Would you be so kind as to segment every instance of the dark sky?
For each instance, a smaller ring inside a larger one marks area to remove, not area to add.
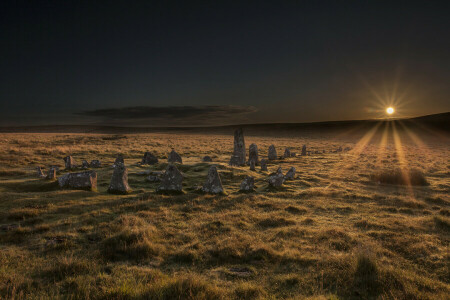
[[[271,3],[229,1],[225,2],[207,1],[6,1],[0,1],[0,126],[16,125],[67,124],[174,125],[198,125],[264,122],[300,122],[373,118],[380,117],[386,105],[394,105],[399,116],[413,116],[450,111],[450,1],[288,1],[275,1]]]

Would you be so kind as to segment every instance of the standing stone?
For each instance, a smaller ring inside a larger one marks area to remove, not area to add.
[[[38,177],[45,177],[45,176],[40,166],[39,165],[36,169]]]
[[[230,161],[230,165],[234,165],[241,166],[245,165],[246,161],[246,153],[245,142],[242,128],[239,128],[235,130],[234,135],[234,149],[232,157]]]
[[[85,172],[72,173],[68,173],[58,178],[58,183],[61,188],[85,189],[90,190],[95,190],[97,187],[97,175],[95,171],[83,171]]]
[[[285,148],[284,157],[284,158],[288,158],[291,157],[291,153],[289,148]]]
[[[254,185],[254,177],[248,176],[242,181],[242,182],[240,186],[240,191],[243,192],[247,192],[254,191],[255,186]]]
[[[255,162],[256,161],[252,160],[250,162],[250,169],[251,171],[255,171],[256,170],[255,167]]]
[[[82,163],[82,168],[85,169],[89,168],[89,163],[85,160],[83,160]]]
[[[170,163],[178,163],[182,164],[182,159],[180,155],[173,149],[172,150],[169,154],[168,159],[169,164]]]
[[[122,154],[119,154],[116,159],[113,166],[114,166],[114,167],[122,164],[123,166],[124,164],[124,159]]]
[[[342,152],[342,146],[340,146],[337,150],[337,152]]]
[[[147,153],[146,151],[142,160],[142,164],[154,165],[154,164],[158,163],[158,158],[151,153],[147,151]]]
[[[306,145],[304,145],[302,146],[302,150],[301,154],[302,156],[306,156],[307,153],[305,152],[307,152]]]
[[[213,161],[211,157],[209,156],[204,156],[202,160],[204,162],[212,162]]]
[[[291,167],[286,174],[285,177],[286,180],[293,180],[295,177],[296,169],[295,167]]]
[[[206,193],[217,194],[223,193],[224,192],[219,174],[217,170],[216,166],[211,166],[208,173],[206,180],[201,190]]]
[[[92,160],[90,164],[90,167],[95,168],[100,168],[101,166],[101,162],[98,160]]]
[[[274,145],[270,145],[272,146],[269,146],[268,155],[268,159],[271,160],[276,160],[277,158],[277,153]]]
[[[118,194],[126,194],[131,191],[131,189],[128,184],[128,171],[125,165],[123,164],[118,164],[114,169],[113,173],[108,190],[109,193]]]
[[[259,165],[258,149],[256,144],[251,144],[249,147],[249,163],[250,165],[252,161],[254,161],[255,165]]]
[[[296,152],[291,152],[291,157],[296,157]]]
[[[266,159],[262,159],[260,162],[261,166],[261,171],[268,171],[267,165],[267,161]]]
[[[282,186],[285,180],[285,179],[280,166],[277,170],[277,172],[271,175],[268,180],[269,186],[272,187],[277,188]]]
[[[57,169],[50,167],[46,178],[50,180],[52,180],[56,179],[56,170]]]
[[[162,177],[160,186],[157,189],[158,192],[175,192],[179,193],[182,192],[182,183],[183,177],[182,173],[178,170],[176,166],[172,164],[169,164],[166,169],[165,173]]]
[[[75,168],[74,160],[73,160],[72,156],[68,156],[64,158],[65,165],[65,169],[68,170]]]

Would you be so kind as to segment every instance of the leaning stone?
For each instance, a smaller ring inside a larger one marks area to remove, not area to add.
[[[306,145],[303,145],[301,154],[302,156],[306,156],[307,152],[306,154],[307,150]]]
[[[95,168],[100,168],[101,166],[101,162],[98,160],[92,160],[90,164],[90,167]]]
[[[208,173],[206,180],[202,188],[202,191],[206,193],[217,194],[223,193],[224,192],[219,174],[217,170],[216,166],[211,166]]]
[[[250,169],[251,171],[255,171],[256,170],[255,167],[255,162],[256,161],[252,160],[250,162]]]
[[[271,160],[276,160],[277,158],[277,153],[274,145],[270,145],[272,146],[269,146],[268,155],[268,159]]]
[[[254,177],[248,176],[242,181],[242,182],[240,186],[240,191],[243,192],[247,192],[254,191],[255,186],[254,185]]]
[[[249,147],[249,163],[250,165],[253,160],[256,166],[257,164],[258,166],[259,162],[258,149],[256,144],[251,144]]]
[[[285,180],[281,167],[279,167],[276,173],[273,174],[269,177],[268,182],[270,187],[272,187],[277,188],[282,186]]]
[[[260,162],[261,166],[261,171],[268,171],[267,165],[267,161],[266,159],[262,159]]]
[[[171,163],[178,163],[182,164],[182,159],[180,155],[174,150],[172,150],[169,154],[168,158],[168,162]]]
[[[61,188],[86,189],[89,190],[96,190],[97,186],[97,175],[95,171],[83,171],[85,172],[68,173],[58,178],[58,183]]]
[[[68,170],[75,168],[74,160],[73,160],[72,156],[68,156],[64,158],[65,165],[65,169]]]
[[[54,168],[49,168],[48,174],[47,174],[46,178],[50,180],[52,180],[56,179],[56,169]]]
[[[130,192],[131,190],[130,186],[128,184],[128,171],[125,165],[121,164],[120,164],[115,167],[110,183],[108,190],[109,193],[118,194],[126,194]]]
[[[295,167],[291,167],[286,174],[285,177],[286,180],[293,180],[295,177],[296,169]]]
[[[160,185],[157,189],[158,192],[175,192],[177,193],[182,192],[182,183],[183,177],[182,173],[178,170],[176,166],[170,163],[167,167],[165,172],[161,180],[161,184]]]
[[[204,162],[212,162],[213,161],[211,157],[209,156],[204,156],[202,160]]]
[[[285,148],[284,157],[284,158],[288,158],[291,157],[291,153],[289,148]]]
[[[85,169],[89,168],[89,163],[85,160],[83,160],[82,163],[82,168]]]
[[[234,135],[234,149],[232,157],[230,161],[230,166],[232,160],[234,164],[235,162],[237,166],[241,166],[245,165],[246,159],[246,153],[245,142],[242,128],[239,128],[235,130]]]
[[[36,169],[38,177],[45,177],[45,176],[40,166],[39,165]]]
[[[151,153],[147,151],[147,153],[146,151],[142,160],[142,164],[144,164],[153,165],[158,163],[158,158],[154,155]]]
[[[151,182],[151,183],[155,182],[159,182],[162,180],[158,177],[153,175],[149,175],[146,179],[147,182]]]

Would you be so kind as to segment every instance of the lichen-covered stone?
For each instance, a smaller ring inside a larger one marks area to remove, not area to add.
[[[282,170],[280,166],[277,170],[277,172],[271,175],[268,180],[269,186],[272,187],[277,188],[282,186],[285,180],[285,178],[282,172]]]
[[[113,173],[108,190],[109,193],[118,194],[125,194],[130,192],[131,190],[130,186],[128,184],[128,171],[124,164],[118,164],[114,169]]]
[[[255,165],[259,165],[259,163],[258,148],[256,144],[251,144],[249,147],[249,163],[250,165],[253,160],[255,164]]]
[[[165,173],[162,177],[160,186],[157,189],[158,192],[175,192],[177,193],[182,192],[182,183],[183,177],[182,173],[178,170],[176,166],[172,164],[169,164],[166,169]]]
[[[277,153],[274,145],[270,145],[268,151],[268,160],[276,160],[277,158]]]
[[[168,158],[168,162],[171,163],[178,163],[182,164],[182,159],[180,155],[173,149],[169,154]]]
[[[68,170],[75,168],[74,158],[73,160],[72,156],[68,156],[64,158],[65,165],[65,169]]]
[[[224,192],[220,177],[218,172],[216,166],[211,166],[208,172],[208,174],[205,182],[202,188],[202,191],[206,193],[215,194],[219,194]]]
[[[85,172],[68,173],[58,178],[58,183],[61,188],[69,188],[78,189],[95,190],[97,187],[97,175],[95,171],[83,171]]]
[[[247,176],[242,182],[240,186],[240,191],[243,192],[247,192],[254,191],[255,186],[254,185],[254,177],[250,176]]]
[[[245,142],[242,128],[239,128],[235,130],[234,135],[234,148],[232,156],[230,160],[230,165],[234,165],[241,166],[245,165],[246,159],[246,153]]]
[[[101,162],[98,160],[92,160],[90,164],[90,167],[93,168],[100,168],[101,166]]]
[[[261,171],[268,171],[267,164],[267,160],[265,159],[261,159],[260,163],[261,167]]]
[[[295,177],[296,169],[295,167],[291,167],[286,174],[285,177],[286,180],[293,180]]]
[[[154,155],[148,151],[144,153],[144,156],[142,160],[142,164],[144,164],[153,165],[158,163],[158,158]]]

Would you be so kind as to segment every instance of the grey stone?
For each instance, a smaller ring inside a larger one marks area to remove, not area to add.
[[[90,168],[89,167],[89,163],[85,160],[82,161],[82,166],[80,166],[84,169]]]
[[[40,166],[39,165],[36,169],[37,173],[37,176],[40,177],[45,177],[45,176]]]
[[[254,185],[254,177],[248,176],[242,181],[242,182],[240,186],[240,191],[245,192],[254,191],[255,186]]]
[[[148,182],[160,182],[161,180],[158,176],[150,175],[146,178],[147,183]]]
[[[337,150],[337,152],[342,152],[342,146],[340,146]]]
[[[50,167],[46,177],[47,179],[52,180],[56,179],[56,170],[57,172],[56,168],[54,168]]]
[[[255,171],[256,170],[255,167],[255,162],[256,161],[252,160],[250,162],[250,169],[251,171]]]
[[[223,193],[224,192],[219,174],[217,170],[216,166],[211,166],[208,173],[206,180],[202,188],[202,191],[206,193],[217,194]]]
[[[157,191],[162,192],[181,192],[182,190],[182,184],[183,176],[182,174],[177,168],[174,164],[169,164],[166,169],[165,173],[162,177],[160,186],[157,189]]]
[[[267,164],[267,160],[265,159],[261,159],[260,163],[261,167],[261,171],[268,171]]]
[[[249,147],[249,163],[250,165],[253,160],[255,164],[255,165],[259,165],[259,163],[258,148],[256,144],[251,144]]]
[[[280,166],[277,170],[277,172],[271,175],[268,180],[269,186],[272,187],[277,188],[282,186],[285,180],[285,179]]]
[[[212,162],[213,161],[211,157],[209,156],[204,156],[202,160],[204,162]]]
[[[168,159],[169,164],[170,163],[178,163],[182,164],[182,159],[180,155],[173,149],[172,150],[169,154]]]
[[[288,158],[291,157],[291,153],[289,148],[285,148],[284,157],[284,158]]]
[[[277,158],[277,153],[274,145],[270,145],[268,151],[268,160],[276,160]]]
[[[109,193],[118,194],[125,194],[131,191],[131,189],[129,185],[128,184],[128,171],[125,165],[123,164],[118,164],[114,169],[113,173],[108,190]]]
[[[83,171],[85,172],[68,173],[58,178],[58,183],[61,188],[86,189],[91,190],[95,190],[97,187],[97,175],[95,171]]]
[[[232,155],[230,159],[229,165],[232,166],[240,166],[240,163],[239,165],[240,160],[238,156]]]
[[[306,145],[303,145],[301,154],[302,156],[306,156],[307,152],[306,154],[307,150]]]
[[[291,152],[291,157],[296,157],[296,152]]]
[[[286,180],[291,180],[295,179],[296,168],[295,167],[291,167],[286,174],[285,177]]]
[[[73,159],[72,156],[68,156],[64,158],[65,165],[65,169],[68,170],[75,168],[75,164]]]
[[[246,161],[246,153],[245,142],[242,128],[239,128],[235,130],[234,135],[234,149],[233,154],[231,160],[230,159],[230,165],[234,165],[235,162],[237,166],[241,166],[245,165]],[[234,164],[231,164],[232,160]]]
[[[122,154],[119,154],[116,159],[113,166],[117,166],[121,164],[124,165],[124,159]]]
[[[158,163],[158,158],[154,155],[151,153],[147,151],[147,153],[146,151],[142,160],[142,164],[144,164],[153,165]]]
[[[100,168],[101,166],[101,162],[98,160],[92,160],[90,164],[90,167],[93,168]]]

